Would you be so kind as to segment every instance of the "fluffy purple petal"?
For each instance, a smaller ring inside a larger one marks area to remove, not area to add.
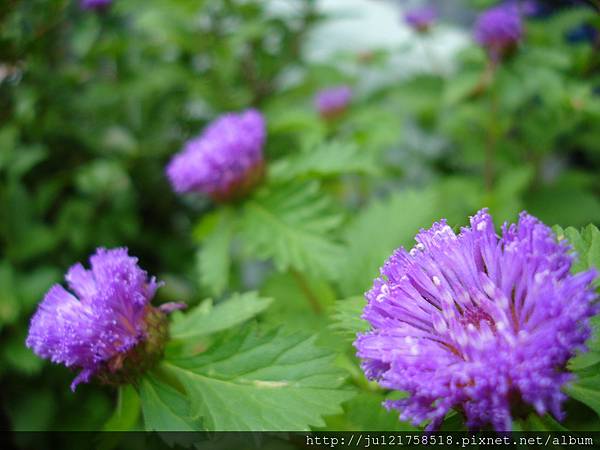
[[[137,259],[128,255],[127,249],[121,248],[109,250],[100,247],[90,259],[91,270],[87,270],[80,264],[72,265],[65,278],[73,294],[56,284],[49,290],[32,319],[26,345],[41,357],[82,371],[72,384],[73,389],[78,383],[88,381],[101,365],[120,353],[125,353],[144,339],[144,319],[150,302],[158,286],[157,282],[138,266]]]
[[[233,113],[225,114],[210,124],[200,136],[187,142],[183,150],[174,156],[166,168],[166,172],[173,188],[178,193],[199,192],[217,199],[227,199],[235,196],[252,187],[261,175],[263,160],[263,148],[266,137],[266,123],[261,113],[252,109],[238,114]]]
[[[561,406],[566,397],[560,389],[572,378],[564,367],[576,351],[585,349],[584,343],[590,334],[589,318],[597,312],[592,284],[597,272],[591,270],[575,275],[569,274],[573,258],[566,243],[558,242],[550,229],[531,215],[522,213],[517,224],[503,225],[501,237],[497,235],[490,215],[484,209],[471,218],[471,224],[457,235],[443,220],[418,233],[415,246],[409,253],[402,248],[396,250],[381,269],[381,275],[366,295],[368,302],[362,317],[371,324],[371,330],[358,336],[355,345],[365,374],[385,388],[407,392],[409,396],[402,400],[387,402],[386,407],[400,410],[400,418],[418,424],[426,422],[429,429],[435,429],[452,407],[462,412],[469,428],[476,429],[490,425],[499,431],[510,430],[514,411],[524,404],[529,404],[540,414],[551,413],[559,419],[563,416]]]

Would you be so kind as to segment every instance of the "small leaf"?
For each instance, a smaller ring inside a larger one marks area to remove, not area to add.
[[[172,338],[182,340],[187,339],[191,339],[224,330],[245,322],[265,310],[271,303],[273,299],[260,297],[255,291],[242,294],[235,294],[228,300],[224,301],[213,307],[210,300],[204,302],[186,314],[179,314],[174,317],[170,331]]]
[[[207,351],[194,357],[176,358],[164,361],[161,368],[182,385],[191,404],[191,416],[203,418],[204,429],[226,431],[282,431],[309,430],[311,426],[324,426],[322,416],[341,413],[340,403],[352,397],[353,391],[342,388],[345,376],[344,372],[332,365],[336,355],[315,346],[315,338],[299,334],[287,336],[276,330],[262,336],[251,330],[226,335]]]
[[[340,300],[335,303],[333,316],[334,322],[332,326],[333,329],[347,335],[354,336],[358,333],[366,331],[369,329],[369,324],[361,318],[362,312],[366,303],[365,298],[361,296],[357,296],[346,299]]]
[[[600,417],[600,375],[580,379],[566,388],[566,393],[573,398],[585,404],[595,411]]]
[[[571,227],[563,229],[557,225],[553,228],[559,239],[567,239],[572,246],[577,258],[572,269],[574,273],[580,272],[592,268],[600,269],[600,231],[594,224],[590,224],[581,231]]]
[[[333,277],[339,264],[343,248],[331,238],[331,234],[340,224],[343,217],[332,212],[331,203],[320,190],[318,182],[309,183],[292,183],[288,185],[278,186],[269,192],[264,191],[245,204],[241,230],[246,250],[250,254],[262,259],[272,258],[278,270],[284,271],[290,268],[320,276]]]
[[[228,284],[231,259],[230,258],[230,250],[234,229],[234,220],[232,212],[224,208],[218,216],[214,229],[204,237],[202,247],[198,250],[197,261],[201,283],[208,288],[211,294],[217,296],[221,295],[224,291]]]

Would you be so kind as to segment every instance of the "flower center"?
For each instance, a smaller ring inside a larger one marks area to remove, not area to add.
[[[495,322],[490,315],[479,307],[474,307],[465,309],[459,319],[459,322],[465,327],[471,324],[479,330],[480,328],[481,322],[485,321],[489,324],[490,328],[494,331],[496,330]]]

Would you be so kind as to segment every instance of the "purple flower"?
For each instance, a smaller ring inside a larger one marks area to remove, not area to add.
[[[112,1],[113,0],[81,0],[80,3],[81,8],[89,10],[103,10],[107,8],[111,5]]]
[[[498,431],[510,431],[512,418],[528,403],[541,415],[549,412],[562,419],[561,406],[566,397],[560,389],[573,378],[564,368],[568,360],[576,351],[585,349],[584,343],[590,334],[589,318],[597,312],[592,282],[596,276],[594,269],[573,276],[570,272],[574,257],[569,254],[570,247],[563,242],[558,242],[551,229],[525,212],[521,213],[518,223],[502,226],[502,236],[497,236],[491,217],[485,209],[471,218],[471,225],[456,235],[444,220],[416,235],[417,244],[409,253],[401,247],[388,259],[373,287],[366,295],[368,302],[362,317],[371,324],[371,330],[358,336],[355,343],[365,374],[383,387],[408,393],[405,399],[386,402],[386,407],[399,410],[401,420],[409,420],[415,424],[429,422],[427,429],[435,430],[452,407],[464,414],[467,426],[473,430],[490,424]]]
[[[65,277],[70,291],[57,284],[51,287],[32,319],[26,343],[38,356],[69,367],[82,369],[70,386],[73,391],[80,382],[87,382],[96,374],[105,382],[125,381],[124,376],[132,376],[131,370],[125,370],[119,373],[120,369],[145,370],[162,352],[166,335],[166,316],[160,309],[152,307],[150,303],[159,285],[154,277],[148,278],[147,273],[138,266],[136,258],[129,256],[126,248],[108,249],[100,248],[90,258],[91,269],[87,270],[79,263],[71,267]]]
[[[428,31],[435,21],[438,16],[436,9],[430,6],[426,6],[420,8],[412,9],[406,12],[404,16],[405,21],[410,27],[419,32],[424,32]]]
[[[474,35],[477,42],[486,49],[492,60],[498,61],[517,45],[521,38],[523,33],[523,28],[521,18],[518,9],[511,5],[507,6],[500,6],[489,9],[484,12],[479,16],[475,25],[475,30]]]
[[[317,93],[314,100],[315,106],[323,118],[330,119],[338,117],[347,109],[352,97],[352,91],[350,87],[345,85],[343,85],[322,90]]]
[[[230,113],[223,115],[209,125],[200,136],[188,141],[182,151],[173,157],[166,169],[167,175],[175,191],[179,193],[197,192],[206,194],[218,201],[224,201],[243,196],[261,180],[264,172],[263,149],[266,137],[266,125],[262,113],[251,109],[238,114]]]

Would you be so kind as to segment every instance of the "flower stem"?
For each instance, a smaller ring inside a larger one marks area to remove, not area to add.
[[[322,314],[322,308],[317,296],[315,294],[311,288],[308,282],[303,274],[294,269],[291,269],[291,273],[294,279],[302,291],[304,295],[314,312],[319,315]]]

